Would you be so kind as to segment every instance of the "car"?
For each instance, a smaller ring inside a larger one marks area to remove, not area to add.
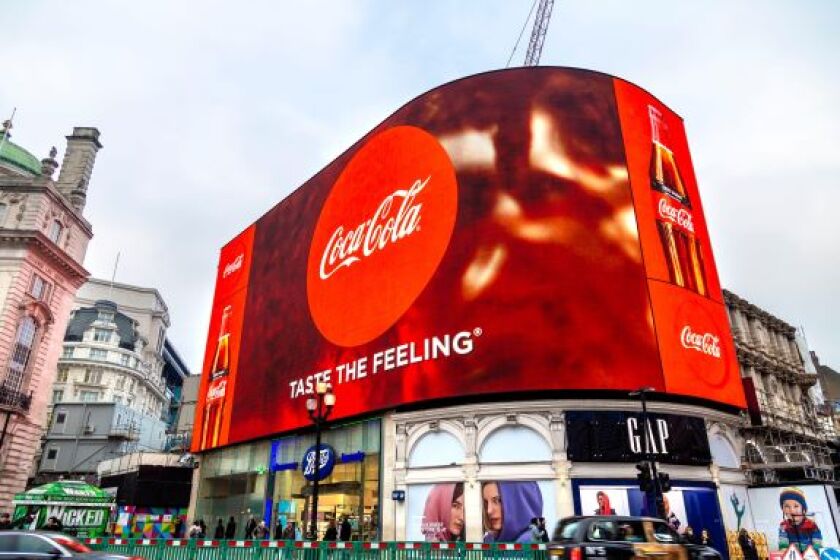
[[[721,555],[711,547],[689,543],[668,525],[664,520],[647,517],[621,516],[577,516],[565,518],[559,521],[547,549],[550,560],[623,560],[640,559],[663,560],[721,560]]]
[[[99,551],[93,551],[74,537],[58,532],[11,530],[0,531],[0,560],[42,560],[46,559],[55,560],[66,558],[85,560],[143,560],[142,558]]]

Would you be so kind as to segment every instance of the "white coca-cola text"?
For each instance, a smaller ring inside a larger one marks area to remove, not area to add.
[[[240,253],[235,259],[226,265],[223,271],[222,277],[226,278],[241,268],[244,260],[244,253]]]
[[[226,390],[227,379],[224,379],[216,383],[212,383],[208,389],[207,396],[206,400],[210,401],[219,399],[225,396]]]
[[[670,204],[667,198],[660,198],[659,200],[658,207],[659,215],[663,218],[683,228],[692,233],[694,233],[694,227],[691,213],[686,209],[676,207]]]
[[[692,349],[707,355],[717,358],[721,358],[720,343],[720,337],[710,333],[694,333],[689,325],[685,325],[681,332],[681,342],[684,348],[688,349]]]
[[[430,175],[424,180],[418,179],[407,189],[398,189],[384,198],[372,216],[352,229],[345,230],[344,226],[339,226],[332,234],[325,248],[320,261],[319,275],[322,280],[326,280],[343,267],[348,267],[379,250],[383,249],[390,243],[395,243],[419,230],[422,203],[416,203],[415,199],[431,179]],[[399,209],[393,214],[394,200],[401,199]]]

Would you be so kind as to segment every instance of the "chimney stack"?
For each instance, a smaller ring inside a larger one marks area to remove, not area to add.
[[[87,188],[92,172],[97,152],[103,146],[99,141],[99,130],[93,127],[74,127],[72,135],[66,137],[67,145],[56,186],[60,193],[64,195],[81,215],[85,205]]]

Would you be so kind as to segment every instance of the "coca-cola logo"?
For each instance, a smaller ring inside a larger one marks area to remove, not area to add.
[[[307,267],[307,295],[311,315],[316,326],[325,338],[337,345],[349,347],[369,342],[390,328],[411,306],[433,276],[449,244],[457,212],[457,186],[454,169],[447,154],[435,137],[416,127],[398,126],[375,135],[353,155],[326,198],[312,236]]]
[[[226,392],[227,379],[225,378],[219,380],[213,381],[208,389],[207,396],[207,401],[211,401],[219,399],[225,396]]]
[[[703,333],[693,332],[691,326],[687,325],[682,328],[680,338],[681,343],[684,348],[695,350],[702,353],[719,359],[721,356],[720,341],[720,337],[710,332]]]
[[[694,234],[694,227],[691,213],[687,209],[675,206],[670,203],[669,199],[665,197],[660,197],[658,205],[658,210],[660,217],[673,223]]]
[[[348,267],[378,250],[382,250],[390,243],[396,243],[419,229],[421,215],[422,203],[416,203],[417,196],[430,181],[431,175],[424,180],[416,179],[409,189],[398,189],[384,198],[372,216],[355,227],[346,229],[342,226],[337,227],[323,252],[319,269],[319,275],[322,280],[326,280],[343,267]],[[391,212],[397,204],[400,200],[398,210]]]
[[[226,278],[237,271],[241,269],[244,261],[244,253],[240,253],[235,259],[227,264],[223,269],[222,278]]]

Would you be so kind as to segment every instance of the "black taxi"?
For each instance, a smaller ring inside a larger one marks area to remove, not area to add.
[[[664,521],[656,518],[621,516],[579,516],[566,518],[558,522],[551,541],[548,546],[549,560],[621,560],[640,559],[663,560],[721,560],[720,554],[713,548],[687,542]]]

